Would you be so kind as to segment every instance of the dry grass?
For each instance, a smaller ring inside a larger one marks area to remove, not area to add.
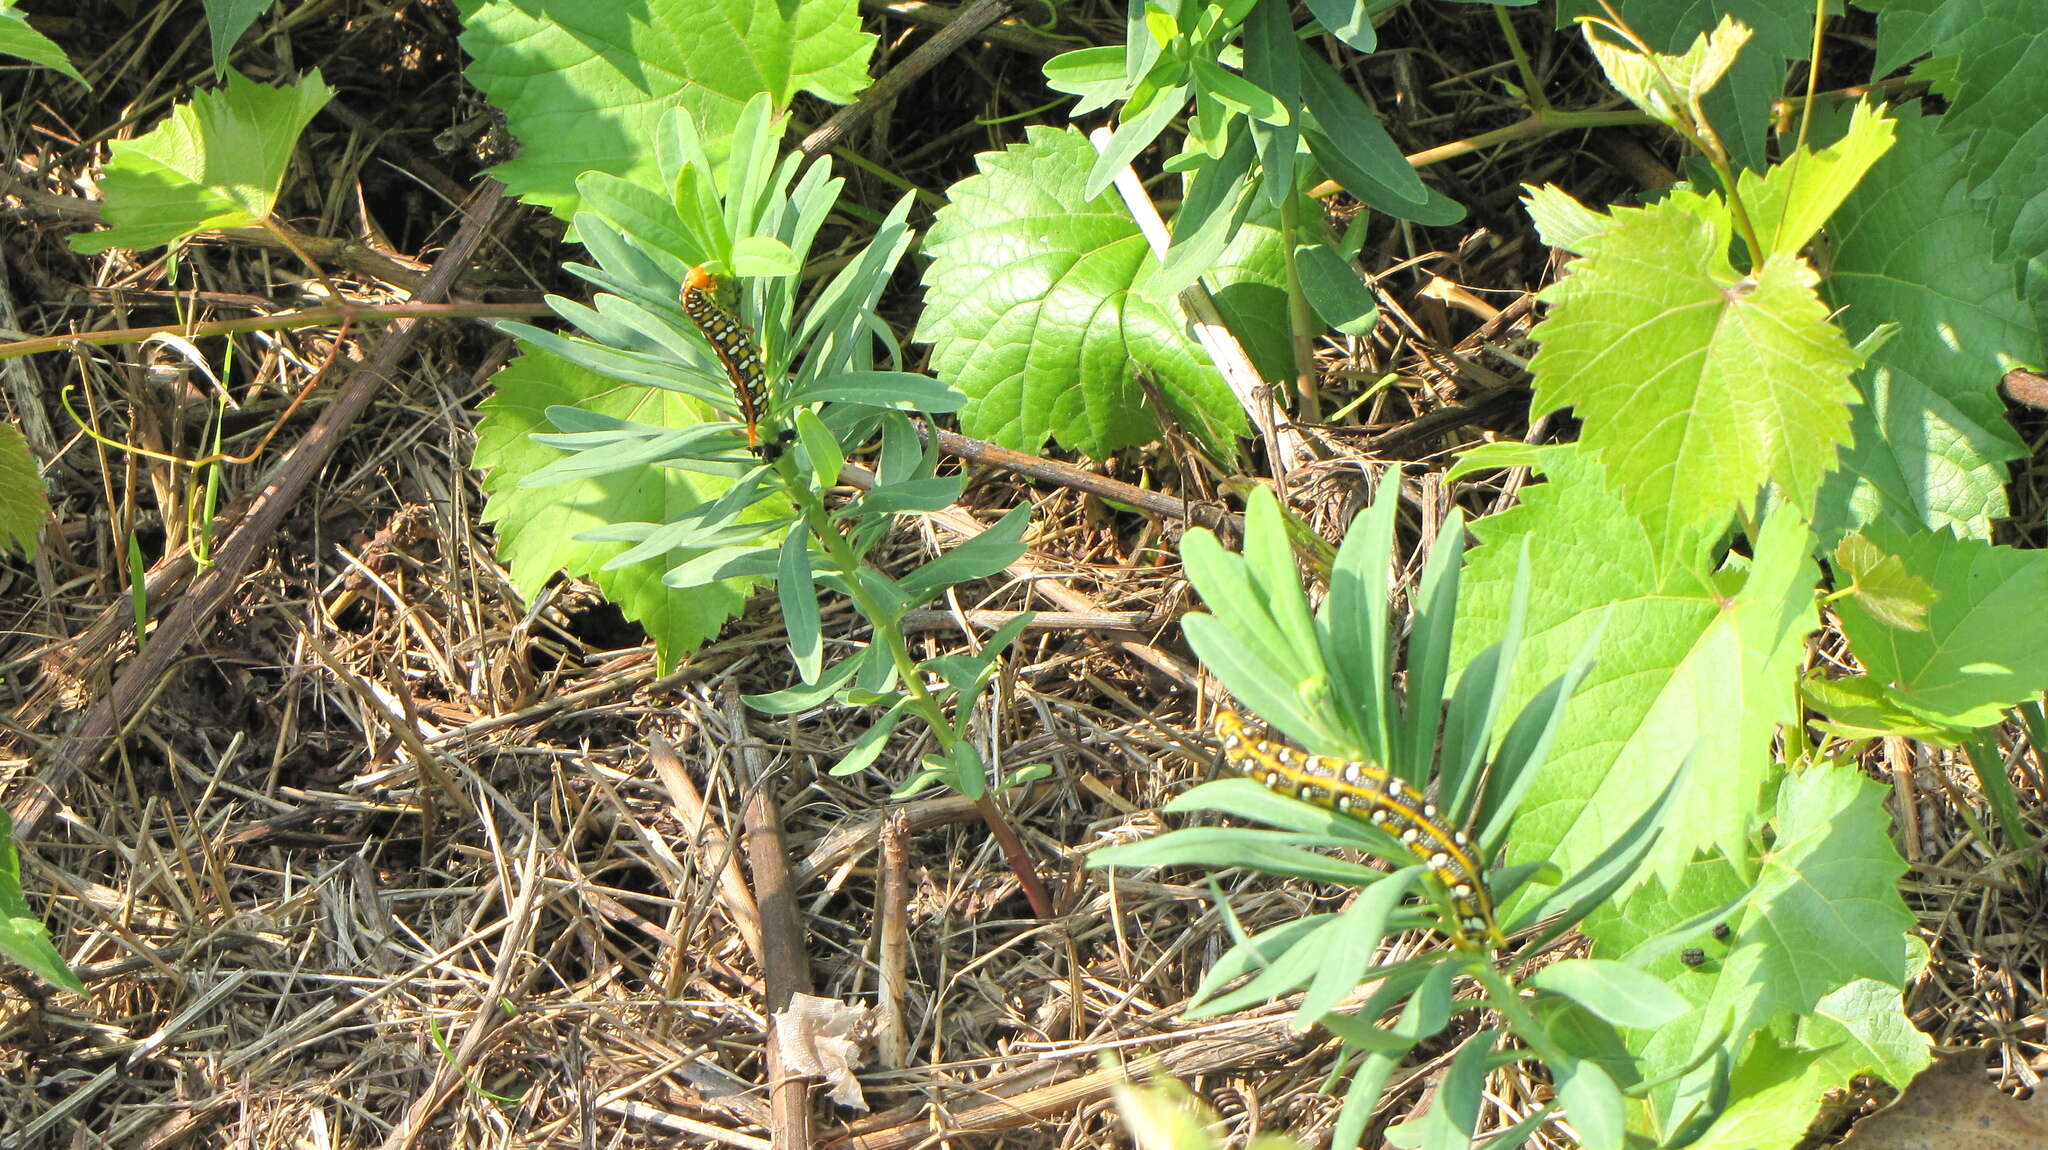
[[[823,1143],[910,1147],[965,1126],[958,1144],[1029,1147],[1117,1145],[1097,1058],[1161,1058],[1222,1110],[1230,1133],[1326,1133],[1336,1102],[1317,1093],[1332,1050],[1286,1029],[1284,1011],[1198,1026],[1178,1013],[1228,939],[1205,888],[1170,877],[1084,870],[1091,851],[1159,829],[1158,807],[1208,770],[1197,715],[1206,694],[1174,629],[1038,631],[1021,643],[978,732],[1003,772],[1048,762],[1050,780],[1004,797],[1062,912],[1033,920],[986,832],[957,798],[888,802],[886,781],[823,775],[869,717],[833,709],[728,735],[724,694],[787,685],[779,624],[763,603],[673,675],[589,588],[566,583],[523,603],[494,559],[470,458],[476,404],[510,347],[481,325],[433,328],[269,541],[264,562],[187,649],[111,755],[66,782],[58,809],[25,843],[26,887],[93,996],[51,996],[19,975],[0,994],[0,1147],[376,1147],[601,1146],[766,1145],[761,964],[745,906],[719,892],[754,787],[778,798],[816,994],[874,1002],[883,887],[901,884],[908,945],[902,1068],[863,1068],[873,1118],[820,1104]],[[190,581],[190,473],[84,440],[54,399],[76,382],[108,435],[188,457],[199,452],[207,385],[173,354],[120,347],[7,362],[10,413],[47,461],[60,516],[36,562],[0,564],[0,792],[14,799],[135,652],[124,577],[129,538],[156,557],[150,607],[159,617]],[[1538,438],[1492,395],[1518,377],[1487,345],[1516,349],[1546,271],[1542,249],[1511,209],[1515,181],[1558,178],[1596,202],[1624,195],[1641,145],[1549,140],[1490,149],[1435,169],[1475,216],[1459,230],[1378,232],[1390,319],[1372,339],[1323,346],[1327,412],[1390,372],[1398,379],[1319,439],[1329,458],[1290,481],[1295,506],[1331,535],[1387,460],[1434,463],[1479,433]],[[2048,1059],[2039,856],[2007,850],[1965,764],[1896,747],[1873,752],[1870,770],[1895,780],[1930,964],[1910,993],[1916,1021],[1946,1049],[1989,1051],[2002,1085],[2030,1088]],[[171,321],[173,287],[162,260],[79,260],[60,246],[69,211],[127,112],[145,120],[203,64],[203,44],[172,33],[198,6],[163,4],[132,21],[53,23],[76,57],[133,61],[106,74],[99,97],[16,74],[0,119],[16,158],[0,323],[33,334]],[[460,119],[450,13],[422,3],[399,18],[334,10],[290,33],[299,63],[320,60],[362,124],[422,124],[391,139],[324,117],[309,135],[290,211],[340,236],[374,225],[402,255],[445,241],[455,210],[421,187],[462,187],[478,158],[434,155],[425,138]],[[1180,525],[1110,511],[1097,498],[979,475],[968,502],[986,511],[1034,500],[1033,560],[1094,608],[1171,619],[1191,598],[1173,560]],[[1479,22],[1459,29],[1406,24],[1407,47],[1378,61],[1415,150],[1515,118],[1487,72],[1500,53]],[[313,329],[238,343],[230,449],[251,446],[343,334]],[[190,248],[175,286],[201,319],[294,299],[294,271],[264,249],[234,241]],[[466,295],[519,300],[564,287],[550,221],[514,213],[461,285]],[[1035,104],[1029,58],[982,46],[914,98],[974,115]],[[1228,884],[1238,916],[1254,929],[1329,907],[1327,890],[1242,877]],[[231,471],[223,499],[232,516],[328,400],[323,387],[257,463]],[[1414,557],[1452,504],[1427,469],[1404,516],[1403,543]],[[2007,762],[2037,834],[2048,834],[2039,758],[2017,748]],[[1544,1083],[1500,1074],[1490,1124],[1509,1122],[1545,1100]],[[1043,607],[1043,584],[991,583],[948,609]],[[1392,1087],[1388,1121],[1427,1099],[1442,1066],[1424,1058]],[[1593,81],[1542,41],[1561,105],[1597,100]],[[944,530],[915,523],[893,542],[905,564],[952,542]],[[907,859],[893,868],[876,849],[885,812],[908,814]],[[931,654],[971,641],[942,613],[916,639]],[[939,187],[964,164],[957,145],[909,175]],[[881,773],[904,778],[923,748],[899,733]],[[1514,495],[1465,487],[1454,498],[1476,515]],[[656,739],[672,744],[686,785],[649,758]],[[405,294],[367,277],[345,285],[366,300]],[[379,336],[353,331],[339,357],[358,361]],[[858,639],[850,616],[827,614],[827,634]],[[2038,472],[2015,503],[2041,506]]]

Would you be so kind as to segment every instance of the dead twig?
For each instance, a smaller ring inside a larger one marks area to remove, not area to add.
[[[187,591],[134,660],[64,739],[57,740],[13,805],[17,838],[30,838],[60,802],[72,776],[110,751],[120,731],[138,714],[142,703],[164,682],[190,642],[247,577],[298,496],[341,444],[344,431],[365,411],[408,354],[420,331],[418,320],[397,320],[370,360],[352,373],[336,398],[264,485],[233,535],[219,547],[215,565],[195,577]],[[487,233],[502,198],[502,185],[488,180],[466,208],[464,222],[420,288],[420,302],[432,302],[445,296]]]

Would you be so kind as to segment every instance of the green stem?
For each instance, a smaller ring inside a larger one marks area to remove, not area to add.
[[[1566,1052],[1555,1043],[1524,1002],[1517,991],[1490,962],[1473,963],[1472,972],[1475,978],[1486,990],[1489,1003],[1508,1020],[1510,1029],[1540,1057],[1550,1062],[1567,1058]]]
[[[1550,112],[1551,108],[1540,84],[1524,46],[1515,30],[1507,9],[1496,5],[1494,9],[1516,67],[1522,78],[1525,95],[1533,112],[1542,115]]]
[[[1281,225],[1290,336],[1296,376],[1295,388],[1301,420],[1315,422],[1321,419],[1311,333],[1317,330],[1300,279],[1296,242],[1300,231],[1299,212],[1299,197],[1291,193],[1282,196]]]
[[[955,753],[961,739],[938,699],[926,688],[897,617],[869,592],[857,576],[863,565],[851,542],[833,521],[821,495],[799,468],[793,453],[784,453],[773,464],[786,492],[799,507],[812,538],[818,541],[836,568],[846,574],[846,586],[857,611],[871,623],[876,641],[884,644],[913,709],[924,721],[939,745],[942,759],[949,763],[956,761]],[[1038,918],[1055,918],[1056,910],[1022,840],[985,792],[975,799],[976,808],[994,837]]]
[[[206,323],[161,325],[41,337],[0,343],[0,360],[80,346],[111,346],[140,343],[155,335],[170,334],[190,339],[213,336],[350,323],[390,321],[406,318],[500,318],[523,319],[553,314],[545,304],[508,304],[474,303],[453,304],[407,303],[384,305],[345,304]]]

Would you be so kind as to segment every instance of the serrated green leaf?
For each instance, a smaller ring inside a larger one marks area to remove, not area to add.
[[[1993,523],[2007,515],[2005,464],[2027,453],[2009,422],[1996,386],[2008,360],[2027,360],[2041,354],[2041,323],[2015,291],[2011,270],[1992,257],[1993,239],[1981,204],[1967,195],[1959,170],[1965,143],[1939,131],[1940,119],[1898,111],[1896,142],[1839,210],[1828,228],[1832,269],[1822,289],[1851,339],[1859,340],[1885,322],[1900,327],[1856,376],[1866,401],[1854,410],[1851,444],[1823,491],[1815,522],[1824,539],[1878,523],[1900,532],[1945,529],[1988,540]],[[1840,130],[1841,118],[1820,118],[1814,128],[1821,134]]]
[[[1846,131],[1831,146],[1799,151],[1761,176],[1747,170],[1738,178],[1744,204],[1768,254],[1790,256],[1798,254],[1834,214],[1894,142],[1895,124],[1878,110],[1859,102],[1854,109]]]
[[[1587,241],[1588,253],[1570,266],[1550,314],[1533,334],[1542,343],[1530,366],[1536,377],[1533,411],[1546,412],[1570,405],[1585,424],[1582,446],[1599,454],[1615,486],[1663,549],[1676,549],[1694,535],[1716,536],[1737,511],[1750,506],[1767,481],[1796,506],[1809,508],[1848,433],[1855,355],[1815,292],[1815,272],[1796,257],[1772,256],[1752,275],[1739,274],[1727,259],[1731,227],[1721,204],[1681,193],[1647,208],[1614,210],[1609,228]]]
[[[17,57],[38,65],[51,68],[80,83],[91,90],[91,86],[75,68],[59,46],[28,25],[25,14],[15,10],[16,0],[0,0],[0,53]]]
[[[1901,557],[1887,554],[1864,535],[1850,535],[1837,544],[1832,556],[1834,566],[1850,585],[1847,589],[1879,625],[1892,629],[1912,631],[1926,630],[1926,614],[1938,595],[1926,581],[1908,573]]]
[[[1646,53],[1615,39],[1613,30],[1589,21],[1582,25],[1585,41],[1615,89],[1649,115],[1683,134],[1693,119],[1692,109],[1721,82],[1752,35],[1750,28],[1724,15],[1714,29],[1700,33],[1683,54]]]
[[[465,20],[461,43],[473,60],[464,75],[502,112],[521,145],[520,155],[492,172],[513,192],[568,219],[577,208],[576,177],[589,170],[606,171],[649,187],[659,187],[655,142],[659,126],[672,107],[687,109],[717,162],[745,104],[758,93],[768,93],[778,114],[802,91],[834,103],[847,103],[870,82],[865,69],[877,38],[860,28],[857,0],[649,0],[631,5],[551,4],[543,7],[517,0],[496,0],[482,4]]]
[[[1921,739],[1941,746],[1953,742],[1957,732],[1946,725],[1912,712],[1894,700],[1886,684],[1865,674],[1838,678],[1809,677],[1800,681],[1801,700],[1822,717],[1816,726],[1838,737],[1851,739],[1896,736]]]
[[[1754,168],[1764,165],[1772,135],[1771,102],[1784,94],[1787,63],[1810,56],[1813,6],[1781,0],[1716,0],[1709,6],[1693,0],[1626,0],[1616,6],[1633,31],[1659,53],[1683,53],[1693,44],[1711,18],[1727,15],[1751,30],[1751,39],[1717,87],[1707,93],[1704,112],[1738,165]],[[1601,0],[1559,0],[1557,22],[1561,28],[1582,16],[1606,17]]]
[[[1082,185],[1096,153],[1078,133],[1032,126],[1024,143],[976,158],[980,173],[955,185],[926,239],[926,307],[915,338],[932,345],[932,368],[970,397],[959,416],[965,433],[1023,451],[1039,451],[1048,438],[1097,458],[1156,437],[1159,428],[1134,370],[1143,370],[1158,384],[1177,419],[1205,436],[1206,446],[1230,456],[1247,425],[1243,411],[1185,328],[1172,297],[1156,290],[1158,262],[1117,198],[1085,196]],[[1277,234],[1247,224],[1222,258],[1236,273],[1217,277],[1223,287],[1244,281],[1279,290]],[[1282,323],[1275,297],[1271,323]]]
[[[1576,449],[1545,456],[1549,482],[1525,490],[1521,506],[1470,525],[1484,544],[1468,559],[1460,598],[1456,658],[1463,665],[1500,636],[1512,598],[1523,538],[1529,540],[1531,573],[1528,622],[1509,712],[1582,659],[1587,640],[1598,631],[1602,641],[1515,826],[1512,860],[1551,859],[1570,875],[1586,864],[1658,797],[1690,753],[1705,784],[1686,789],[1652,852],[1650,867],[1668,875],[1700,850],[1717,844],[1738,855],[1745,850],[1762,783],[1772,769],[1771,746],[1778,727],[1798,719],[1793,683],[1816,619],[1812,594],[1819,575],[1809,556],[1810,540],[1798,515],[1781,503],[1765,520],[1745,576],[1705,580],[1690,572],[1710,560],[1706,551],[1663,559],[1618,496],[1604,486],[1601,470]]]
[[[649,630],[665,669],[710,638],[743,607],[752,581],[715,584],[681,594],[662,584],[668,553],[631,567],[608,571],[605,564],[630,546],[622,542],[579,542],[576,537],[587,530],[624,522],[665,523],[725,493],[732,481],[671,468],[648,467],[585,481],[572,487],[522,489],[520,480],[561,458],[561,452],[531,442],[530,433],[549,427],[544,412],[553,405],[582,405],[623,418],[686,427],[702,421],[710,412],[675,393],[656,389],[625,387],[545,352],[528,348],[494,378],[497,393],[483,403],[473,466],[487,469],[485,521],[498,525],[498,554],[523,594],[533,597],[560,571],[591,578],[624,615]],[[749,514],[768,520],[788,513],[787,505],[758,507]]]
[[[2024,258],[2048,248],[2048,123],[2039,112],[2048,102],[2048,40],[2041,33],[2041,11],[2035,0],[1858,0],[1858,6],[1879,13],[1878,53],[1885,71],[1931,50],[1933,56],[1914,70],[1950,103],[1942,130],[1967,153],[1967,181],[1979,202],[1972,209],[1985,214],[2000,258]]]
[[[39,533],[51,514],[37,462],[21,432],[12,425],[0,424],[0,548],[12,546],[28,558],[34,559]]]
[[[116,247],[142,249],[177,243],[204,230],[253,225],[267,217],[274,206],[293,150],[304,127],[333,95],[316,69],[294,84],[282,88],[259,84],[231,71],[223,88],[197,93],[148,134],[115,143],[101,182],[107,230],[71,236],[72,250],[88,255]]]
[[[1872,678],[1886,685],[1888,699],[1922,716],[1966,730],[1999,722],[2004,709],[2039,696],[2048,686],[2048,662],[2040,655],[2048,646],[2048,553],[1957,539],[1944,532],[1925,532],[1888,543],[1908,574],[1932,586],[1936,594],[1922,631],[1893,628],[1852,597],[1836,604],[1852,649]]]
[[[1590,246],[1613,222],[1606,213],[1588,208],[1556,186],[1547,184],[1539,186],[1524,185],[1523,205],[1537,227],[1544,242],[1550,246],[1577,255],[1584,255]]]
[[[1765,945],[1742,949],[1757,966],[1756,980],[1770,992],[1758,1006],[1805,1013],[1824,996],[1859,979],[1874,979],[1898,989],[1905,983],[1905,934],[1916,922],[1894,885],[1907,867],[1891,841],[1891,818],[1884,808],[1886,790],[1851,767],[1820,766],[1790,776],[1780,790],[1774,822],[1777,834],[1773,850],[1766,854],[1738,942],[1758,941]]]

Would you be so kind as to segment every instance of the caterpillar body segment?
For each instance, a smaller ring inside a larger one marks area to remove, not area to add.
[[[1506,944],[1495,920],[1493,903],[1464,831],[1448,827],[1439,819],[1437,809],[1413,786],[1385,770],[1367,763],[1308,753],[1258,735],[1235,712],[1223,711],[1216,716],[1215,725],[1227,763],[1272,790],[1371,823],[1396,838],[1445,888],[1458,921],[1450,937],[1454,945],[1468,949],[1477,948],[1480,937],[1496,946]]]
[[[743,420],[749,449],[759,454],[763,451],[760,424],[766,412],[764,364],[752,332],[716,300],[717,279],[701,265],[687,272],[680,291],[681,308],[710,344],[729,376]]]

